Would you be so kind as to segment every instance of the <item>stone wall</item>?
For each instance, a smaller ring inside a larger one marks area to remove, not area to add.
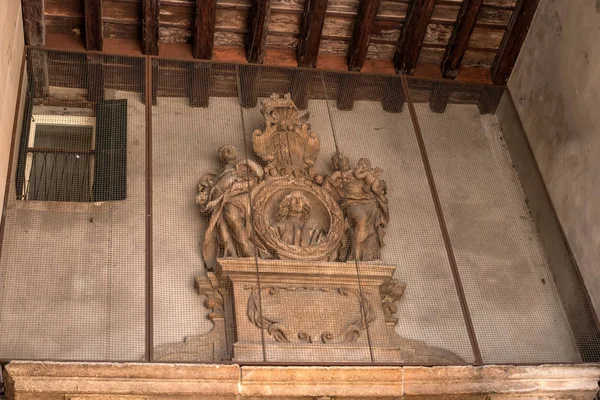
[[[543,178],[597,313],[600,313],[600,270],[597,263],[600,257],[600,160],[597,156],[600,152],[600,115],[597,110],[600,99],[600,49],[598,45],[598,34],[600,27],[600,2],[584,0],[542,0],[530,31],[510,81],[509,86]]]
[[[0,215],[2,211],[5,189],[5,184],[9,163],[10,145],[12,136],[15,112],[19,87],[19,80],[24,43],[21,5],[21,1],[1,1],[0,6],[0,51],[0,175]]]

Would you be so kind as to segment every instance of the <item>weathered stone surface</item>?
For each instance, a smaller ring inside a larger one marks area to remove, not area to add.
[[[154,400],[195,399],[199,400],[234,399],[332,399],[481,400],[592,400],[598,389],[600,365],[563,365],[524,367],[507,366],[422,368],[418,367],[290,367],[264,366],[148,364],[106,364],[13,362],[4,370],[9,399],[24,400]]]
[[[598,241],[600,234],[600,208],[597,200],[600,196],[600,163],[597,155],[600,150],[600,116],[597,111],[597,105],[600,101],[600,83],[597,78],[600,72],[600,53],[597,46],[598,30],[600,23],[600,5],[597,1],[575,0],[567,2],[559,0],[546,0],[541,2],[523,48],[508,84],[541,173],[586,285],[596,311],[600,314],[600,274],[597,261],[600,256]]]
[[[566,392],[573,393],[589,391],[594,391],[597,386],[600,369],[596,366],[556,366],[549,365],[545,366],[509,366],[499,367],[495,366],[475,367],[404,367],[404,394],[409,395],[434,395],[448,393],[510,393],[531,395],[532,390],[540,394],[545,393]]]
[[[106,364],[13,362],[6,368],[5,377],[6,387],[10,398],[25,399],[27,394],[35,394],[37,399],[63,398],[62,395],[70,396],[99,394],[116,396],[135,395],[147,398],[169,398],[164,396],[193,395],[197,398],[213,396],[223,396],[220,398],[235,398],[238,391],[239,367],[235,365],[129,364]],[[55,396],[61,393],[61,397]]]

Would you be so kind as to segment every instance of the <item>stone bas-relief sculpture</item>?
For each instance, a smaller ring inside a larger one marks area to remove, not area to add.
[[[381,168],[373,168],[370,160],[361,157],[352,168],[350,159],[342,153],[332,154],[332,174],[318,173],[314,167],[320,148],[319,138],[307,123],[308,115],[301,116],[288,93],[283,97],[276,95],[262,101],[264,128],[253,131],[253,149],[262,163],[247,159],[240,160],[234,147],[224,144],[217,153],[223,167],[216,173],[202,176],[196,201],[209,217],[202,248],[208,275],[196,278],[196,287],[210,311],[208,317],[215,325],[208,334],[189,337],[183,342],[156,347],[154,356],[155,360],[212,362],[226,360],[241,362],[327,362],[368,361],[438,364],[463,364],[463,360],[451,352],[397,336],[395,326],[398,321],[396,302],[400,300],[407,285],[392,278],[396,268],[380,262],[385,229],[390,219],[386,186]]]

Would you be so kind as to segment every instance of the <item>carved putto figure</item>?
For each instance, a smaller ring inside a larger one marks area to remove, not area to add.
[[[218,258],[258,256],[267,259],[285,259],[347,261],[351,260],[368,261],[379,259],[386,225],[389,221],[385,182],[381,178],[382,170],[371,166],[370,160],[361,157],[356,168],[352,169],[348,157],[340,153],[333,154],[332,163],[334,172],[330,175],[316,172],[314,167],[320,148],[319,138],[307,122],[308,114],[302,116],[287,93],[284,97],[274,95],[262,101],[262,114],[265,120],[263,128],[254,130],[252,139],[254,151],[262,161],[262,165],[249,159],[238,161],[236,149],[228,144],[219,149],[219,157],[223,165],[218,174],[207,174],[201,179],[197,201],[210,217],[203,244],[203,254],[207,268],[212,269]]]

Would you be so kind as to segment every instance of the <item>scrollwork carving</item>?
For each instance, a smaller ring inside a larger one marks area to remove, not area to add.
[[[358,290],[342,287],[337,288],[308,286],[301,287],[293,286],[288,287],[276,286],[268,286],[260,289],[270,296],[278,295],[282,291],[287,291],[291,292],[301,290],[310,291],[333,292],[343,296],[354,295],[358,301],[359,311],[359,316],[345,325],[338,335],[328,331],[324,332],[320,334],[321,343],[327,344],[340,343],[348,344],[356,342],[360,336],[362,331],[366,329],[376,318],[373,308],[371,304],[363,293]],[[285,324],[266,317],[263,315],[260,304],[260,296],[258,288],[252,285],[247,285],[243,288],[251,291],[248,301],[247,310],[247,314],[250,321],[259,328],[264,329],[278,342],[290,343],[289,330]],[[306,332],[300,331],[296,336],[301,343],[314,343],[313,338]]]
[[[198,295],[205,296],[204,306],[211,310],[209,311],[208,317],[211,321],[217,318],[224,318],[223,310],[224,304],[223,296],[219,291],[219,283],[217,278],[214,273],[208,272],[206,276],[200,276],[196,278],[195,285]]]
[[[380,287],[380,294],[382,301],[382,305],[384,312],[385,322],[396,324],[399,320],[395,315],[397,312],[397,305],[394,303],[399,300],[403,295],[407,284],[392,278],[385,281]]]
[[[290,343],[285,327],[282,324],[263,316],[260,303],[260,294],[257,288],[252,288],[252,291],[249,297],[247,308],[247,316],[252,323],[259,328],[267,330],[268,334],[272,336],[277,342]],[[268,292],[272,295],[278,293],[278,291],[274,291],[270,287]]]

